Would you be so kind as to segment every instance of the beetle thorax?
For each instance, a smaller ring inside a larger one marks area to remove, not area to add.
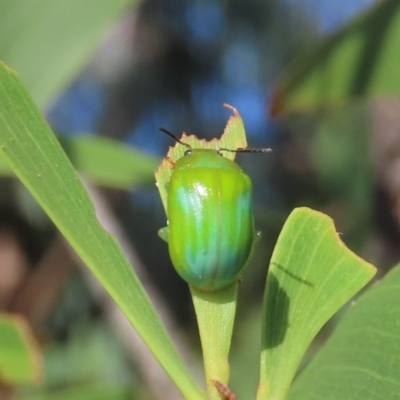
[[[233,171],[242,172],[242,169],[234,162],[226,158],[220,154],[216,150],[204,149],[193,149],[190,154],[185,155],[176,162],[175,170],[191,169],[200,168],[223,169],[228,169]]]

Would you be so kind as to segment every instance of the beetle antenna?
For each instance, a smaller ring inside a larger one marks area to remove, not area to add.
[[[177,142],[183,145],[189,149],[191,149],[191,146],[188,144],[183,142],[179,139],[172,133],[166,129],[161,127],[160,126],[159,130],[164,133],[171,137],[172,138]]]
[[[236,149],[236,150],[224,148],[218,148],[218,151],[225,151],[237,153],[265,153],[270,152],[273,150],[270,148],[245,148],[247,149],[240,148]]]

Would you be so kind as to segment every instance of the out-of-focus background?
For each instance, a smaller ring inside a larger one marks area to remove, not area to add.
[[[379,267],[381,276],[399,259],[399,240],[398,155],[400,151],[399,104],[394,96],[367,97],[360,88],[370,71],[359,68],[354,96],[330,106],[280,113],[279,85],[298,63],[363,12],[380,2],[369,0],[233,0],[224,2],[213,0],[121,0],[105,1],[0,0],[0,58],[18,72],[68,153],[68,144],[84,135],[115,139],[140,151],[147,168],[129,188],[111,182],[95,185],[85,178],[92,192],[99,217],[112,226],[139,273],[195,374],[201,378],[201,355],[194,314],[187,286],[175,273],[169,259],[166,245],[157,235],[157,230],[166,224],[165,214],[151,173],[173,142],[157,130],[160,126],[179,134],[184,131],[208,139],[220,136],[231,113],[221,105],[226,102],[237,108],[244,120],[250,147],[273,147],[273,153],[240,155],[238,161],[253,180],[256,226],[263,233],[240,288],[237,322],[232,351],[232,388],[241,399],[253,398],[258,379],[259,316],[269,257],[284,221],[295,206],[309,206],[326,213],[333,218],[344,242],[354,251]],[[132,345],[128,328],[113,305],[56,231],[53,225],[21,184],[4,169],[0,182],[0,310],[24,316],[32,327],[45,357],[45,370],[42,384],[4,389],[4,398],[33,399],[174,399],[165,395],[171,384],[162,373],[148,371],[152,362],[138,343]],[[101,168],[100,152],[93,155]],[[329,332],[329,325],[321,335],[320,342]]]

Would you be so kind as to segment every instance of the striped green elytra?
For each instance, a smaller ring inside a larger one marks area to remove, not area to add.
[[[201,290],[212,291],[224,288],[238,280],[247,266],[257,234],[254,228],[254,222],[252,198],[252,184],[250,179],[240,166],[222,155],[222,151],[233,151],[226,149],[211,150],[205,149],[193,149],[188,145],[180,141],[167,131],[175,140],[189,148],[183,157],[177,160],[168,185],[167,213],[168,217],[168,226],[160,230],[159,234],[168,244],[170,257],[177,272],[186,282]],[[261,152],[268,149],[246,150],[239,149],[234,151]]]

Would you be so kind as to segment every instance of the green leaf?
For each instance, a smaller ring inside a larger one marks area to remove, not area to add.
[[[208,400],[220,400],[220,396],[215,386],[215,380],[226,386],[229,380],[230,370],[228,358],[230,348],[236,309],[237,289],[238,284],[236,283],[228,287],[214,292],[205,292],[190,286],[192,296],[197,318],[202,346],[204,364],[207,388]]]
[[[101,227],[96,217],[92,202],[58,142],[16,75],[1,63],[0,65],[0,150],[14,171],[77,252],[110,294],[184,395],[188,399],[203,399],[203,395],[190,375],[176,351],[132,268],[129,264],[116,240]]]
[[[398,70],[400,63],[400,53],[398,49],[398,39],[400,35],[400,4],[398,0],[386,0],[378,3],[375,7],[352,22],[341,31],[325,41],[314,51],[306,55],[302,54],[287,70],[281,80],[277,82],[272,107],[272,114],[283,114],[295,111],[312,111],[319,107],[330,107],[358,97],[379,98],[385,96],[398,96],[400,92],[400,81],[398,77]]]
[[[110,139],[87,135],[73,139],[62,139],[62,144],[74,167],[84,176],[89,179],[92,183],[112,188],[124,189],[128,190],[139,184],[144,183],[154,182],[154,173],[159,162],[158,158],[147,155],[133,148],[116,141]]]
[[[0,158],[0,176],[1,176],[5,177],[14,176],[13,172],[8,163],[1,157]]]
[[[129,190],[140,184],[152,182],[154,178],[153,174],[159,162],[158,158],[150,156],[131,147],[114,140],[95,136],[86,135],[72,139],[60,138],[63,147],[77,171],[83,176],[88,179],[91,183],[110,188]],[[6,177],[15,176],[7,162],[0,157],[0,175]]]
[[[136,397],[132,396],[132,392],[129,388],[120,386],[115,386],[104,384],[100,384],[96,385],[88,385],[69,388],[67,389],[51,391],[41,394],[30,396],[22,396],[16,398],[26,400],[119,400],[136,399]]]
[[[290,400],[314,399],[327,400],[348,399],[355,400],[400,399],[400,384],[399,380],[400,362],[400,266],[398,266],[381,281],[376,284],[348,309],[345,316],[325,346],[317,355],[294,383],[289,395]]]
[[[0,0],[0,57],[17,71],[38,105],[44,108],[64,88],[89,60],[105,31],[137,1],[133,0],[37,0],[33,1],[19,0]]]
[[[341,242],[331,219],[324,214],[305,208],[298,208],[293,211],[286,222],[279,237],[271,260],[264,303],[264,317],[263,326],[260,383],[257,400],[278,400],[285,399],[288,390],[301,359],[310,343],[321,328],[334,314],[342,306],[374,276],[376,269],[353,253]]]
[[[43,369],[43,362],[41,353],[31,331],[30,327],[24,319],[18,316],[4,313],[0,315],[0,381],[8,384],[37,383],[42,379]]]

